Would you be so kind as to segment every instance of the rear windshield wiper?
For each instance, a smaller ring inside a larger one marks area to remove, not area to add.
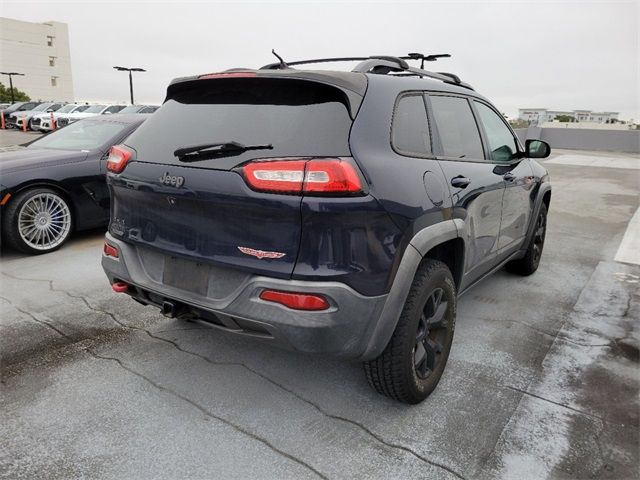
[[[186,162],[203,160],[217,157],[238,155],[246,151],[253,150],[273,149],[273,144],[266,144],[246,145],[233,141],[229,142],[225,142],[205,144],[179,148],[174,151],[174,155],[181,161]]]

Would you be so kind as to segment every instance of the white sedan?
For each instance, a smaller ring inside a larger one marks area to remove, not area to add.
[[[62,115],[82,112],[88,109],[91,105],[85,105],[67,104],[60,108],[58,111],[49,113],[43,113],[33,116],[32,119],[31,124],[34,130],[38,130],[44,132],[52,131],[51,118],[53,114],[54,121],[57,122],[59,116]]]
[[[57,125],[60,127],[65,126],[78,120],[97,115],[110,114],[117,113],[125,107],[125,105],[110,105],[101,104],[97,105],[93,105],[81,112],[62,115],[60,115],[57,121]]]

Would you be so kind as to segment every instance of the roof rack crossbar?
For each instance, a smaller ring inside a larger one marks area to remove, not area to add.
[[[389,61],[404,69],[409,67],[409,66],[404,59],[397,57],[379,55],[381,56],[357,57],[344,57],[324,58],[304,60],[288,62],[285,63],[286,66],[291,66],[320,63],[329,63],[347,61],[364,61],[374,59]],[[280,62],[263,65],[260,70],[274,70],[283,68]]]
[[[405,60],[421,60],[421,67],[423,66],[425,61],[434,61],[440,58],[450,57],[450,54],[434,54],[426,55],[419,53],[410,53],[406,56],[400,57],[377,55],[366,57],[342,57],[324,58],[304,60],[288,62],[278,62],[265,65],[260,68],[262,70],[277,70],[294,66],[318,63],[327,63],[349,61],[361,61],[352,71],[362,73],[374,73],[378,74],[403,73],[421,77],[427,77],[439,80],[443,82],[472,90],[474,90],[472,86],[462,81],[457,75],[446,72],[431,72],[422,68],[411,67]]]

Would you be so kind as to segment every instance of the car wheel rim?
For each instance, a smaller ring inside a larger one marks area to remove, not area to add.
[[[71,227],[71,216],[70,211],[65,201],[57,195],[50,193],[41,193],[30,198],[21,208],[18,215],[18,228],[21,239],[30,247],[37,250],[49,250],[59,245],[66,239]]]
[[[545,238],[546,228],[546,218],[544,214],[540,214],[537,221],[536,226],[534,237],[533,251],[534,257],[533,259],[536,266],[540,260]]]
[[[417,376],[422,379],[426,379],[440,364],[448,331],[449,325],[447,317],[449,306],[444,290],[440,288],[436,288],[430,294],[422,311],[418,326],[413,353],[413,358],[414,368]]]

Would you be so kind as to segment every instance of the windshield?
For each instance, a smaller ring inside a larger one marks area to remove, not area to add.
[[[119,111],[118,113],[126,114],[129,113],[136,113],[143,107],[135,105],[130,105]]]
[[[352,122],[346,104],[346,96],[339,89],[318,83],[288,79],[246,79],[237,80],[212,80],[174,95],[127,140],[127,144],[137,150],[137,161],[180,164],[174,153],[177,149],[214,143],[237,142],[246,145],[262,145],[271,144],[274,148],[264,151],[248,151],[237,156],[238,163],[257,156],[266,157],[297,156],[350,156],[348,138]],[[198,163],[200,168],[216,168],[216,158]]]
[[[98,121],[86,120],[73,123],[66,127],[53,132],[41,138],[30,144],[27,148],[42,148],[64,150],[92,150],[101,147],[109,140],[124,130],[127,125],[122,123]]]
[[[39,104],[36,102],[27,102],[25,103],[19,104],[15,104],[11,107],[14,107],[13,110],[17,110],[20,109],[23,111],[28,111],[33,109]]]
[[[57,112],[58,113],[67,113],[73,111],[74,108],[78,106],[73,104],[69,104],[61,107]]]
[[[44,103],[34,108],[33,111],[37,112],[39,111],[43,111],[47,109],[53,105],[53,103]]]
[[[81,105],[76,107],[72,112],[77,113],[86,111],[90,106],[88,105]]]
[[[102,111],[106,106],[104,105],[95,105],[91,106],[84,111],[84,113],[101,113]]]

